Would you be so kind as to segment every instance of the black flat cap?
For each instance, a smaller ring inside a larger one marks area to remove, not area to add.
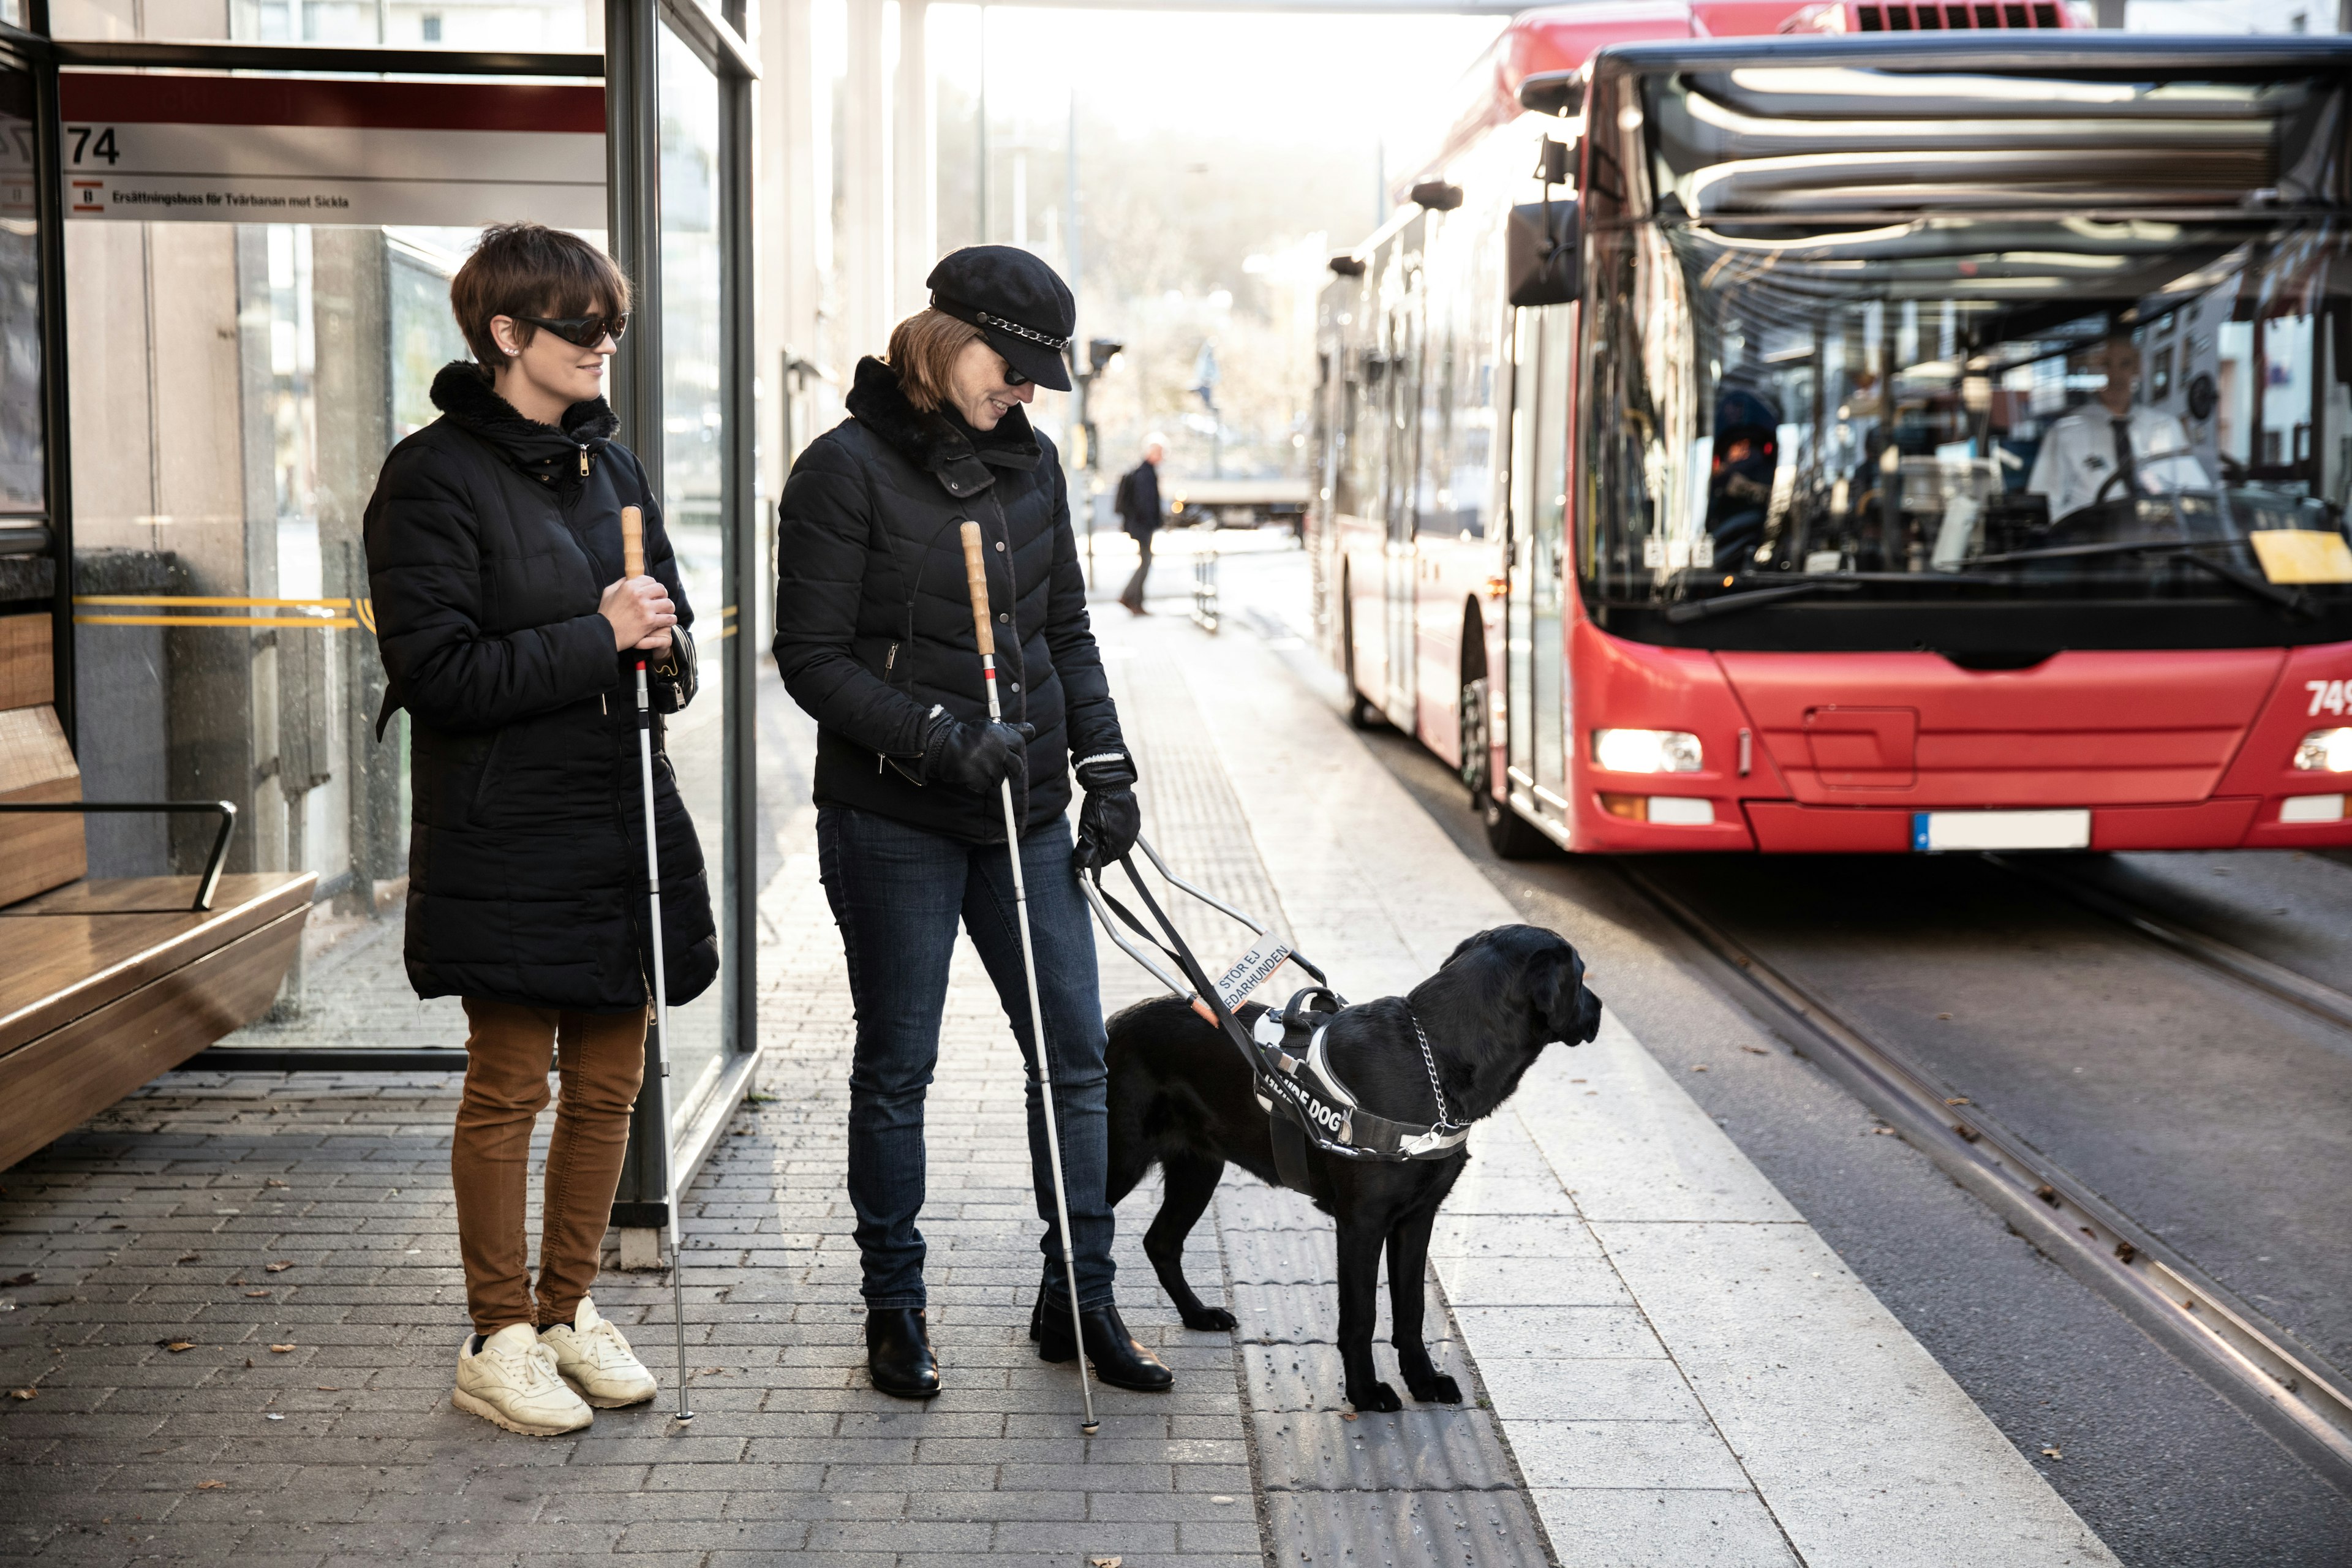
[[[940,260],[927,279],[934,309],[980,328],[986,341],[1016,372],[1045,387],[1060,391],[1071,390],[1064,356],[1075,328],[1075,303],[1070,289],[1047,264],[1028,251],[1012,247],[988,245],[964,247]]]

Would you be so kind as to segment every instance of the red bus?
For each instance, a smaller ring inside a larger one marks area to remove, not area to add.
[[[2352,489],[2352,50],[2330,38],[2176,40],[2077,30],[2062,8],[1919,4],[1807,8],[1780,37],[1704,39],[1705,7],[1595,5],[1522,16],[1498,42],[1477,103],[1412,185],[1415,205],[1334,263],[1319,311],[1318,476],[1308,523],[1320,626],[1365,724],[1384,719],[1457,764],[1498,852],[1799,851],[2280,847],[2352,844],[2352,544],[2344,521]],[[2024,20],[1988,37],[1976,13]]]

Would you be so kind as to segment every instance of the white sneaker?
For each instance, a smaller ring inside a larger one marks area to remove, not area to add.
[[[560,1375],[591,1405],[599,1408],[614,1408],[652,1400],[658,1390],[656,1378],[639,1361],[618,1328],[601,1317],[590,1298],[582,1298],[572,1324],[551,1325],[541,1331],[541,1343],[551,1350]]]
[[[461,1343],[453,1405],[510,1431],[528,1436],[553,1436],[590,1426],[593,1413],[559,1374],[556,1357],[530,1324],[515,1324],[488,1336],[479,1352],[473,1350],[471,1334]]]

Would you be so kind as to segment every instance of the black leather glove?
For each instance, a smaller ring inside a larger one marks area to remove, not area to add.
[[[1099,753],[1081,759],[1075,767],[1085,791],[1073,862],[1081,872],[1114,865],[1132,849],[1140,827],[1139,805],[1131,788],[1138,776],[1130,760],[1123,752]]]
[[[696,648],[690,635],[683,626],[671,627],[671,648],[649,660],[649,702],[655,713],[675,714],[683,710],[698,693],[698,686]],[[630,668],[631,681],[634,676],[634,659],[624,656]]]
[[[926,736],[922,763],[922,783],[951,783],[975,794],[986,794],[1025,766],[1025,742],[1035,735],[1034,726],[960,721],[943,713],[935,720]]]

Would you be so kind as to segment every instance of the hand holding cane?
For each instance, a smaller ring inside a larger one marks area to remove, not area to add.
[[[668,1076],[666,973],[662,926],[647,659],[640,649],[636,660],[636,720],[639,737],[646,856],[656,1073],[652,1085],[651,1121],[664,1142],[662,1164],[670,1251],[677,1342],[677,1422],[689,1422],[695,1417],[688,1405],[682,1283],[683,1261],[680,1204],[668,1147]],[[625,578],[633,580],[645,575],[642,510],[628,505],[621,512]]]
[[[1085,1410],[1082,1433],[1094,1436],[1099,1426],[1093,1406],[1052,1082],[1049,1051],[1043,1023],[1020,848],[1021,839],[1010,776],[1000,782],[1033,1039],[1048,1142],[1049,1163]],[[982,662],[989,720],[992,724],[1002,721],[982,530],[977,522],[965,521],[961,528],[976,642]]]

